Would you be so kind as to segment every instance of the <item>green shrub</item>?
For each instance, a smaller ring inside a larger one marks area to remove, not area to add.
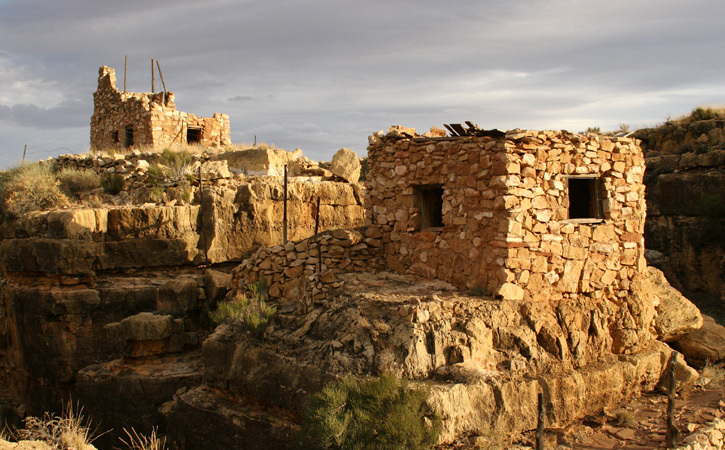
[[[427,409],[425,403],[428,393],[423,390],[409,388],[405,380],[400,380],[390,375],[383,375],[378,378],[361,380],[350,377],[327,384],[322,391],[310,398],[308,409],[305,413],[300,439],[302,445],[306,448],[339,449],[427,449],[437,443],[440,429],[440,419],[436,417],[427,417]]]
[[[68,195],[77,195],[84,192],[88,192],[100,187],[101,178],[94,170],[88,169],[84,169],[62,168],[56,175],[56,177],[60,183],[61,189]]]
[[[106,173],[101,180],[101,185],[105,192],[113,195],[117,195],[119,193],[124,189],[126,181],[123,175],[119,174],[111,173]]]
[[[192,158],[188,151],[184,150],[174,152],[169,149],[170,148],[166,148],[162,151],[161,158],[165,165],[173,169],[178,169],[186,166],[190,164],[192,160]]]
[[[271,320],[276,312],[276,308],[268,306],[264,300],[257,298],[251,300],[243,295],[239,295],[230,301],[219,302],[215,310],[209,312],[209,316],[212,321],[217,324],[226,323],[238,323],[243,324],[246,329],[258,338],[262,338],[268,327]]]
[[[702,120],[706,120],[717,119],[721,117],[721,112],[713,108],[709,107],[696,107],[692,112],[690,117],[693,121]]]
[[[25,164],[10,169],[0,174],[0,199],[5,210],[13,215],[20,215],[31,211],[51,209],[68,205],[68,198],[62,191],[59,183],[49,164],[32,163],[34,164]]]
[[[151,164],[147,170],[146,175],[146,183],[153,187],[162,187],[165,179],[165,175],[163,169],[157,164]]]

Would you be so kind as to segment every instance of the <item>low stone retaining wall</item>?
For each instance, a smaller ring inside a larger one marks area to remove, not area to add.
[[[378,228],[371,227],[360,229],[341,229],[324,232],[303,240],[260,249],[233,271],[233,295],[244,291],[246,287],[262,278],[269,282],[269,295],[270,299],[293,300],[319,300],[325,298],[331,290],[340,286],[336,274],[351,272],[369,272],[383,269],[381,236]]]

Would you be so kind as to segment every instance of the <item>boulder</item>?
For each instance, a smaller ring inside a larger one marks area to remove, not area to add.
[[[706,362],[714,363],[725,359],[725,327],[716,323],[712,317],[703,314],[703,324],[701,328],[691,332],[677,342],[678,347],[688,361],[697,364],[703,364]]]
[[[356,153],[346,148],[342,148],[334,154],[331,164],[331,172],[335,175],[351,183],[357,183],[360,177],[361,166],[360,159]]]
[[[220,160],[218,161],[208,161],[204,162],[201,166],[201,170],[202,174],[205,179],[209,179],[230,178],[231,176],[227,161]]]
[[[698,308],[668,283],[662,271],[653,267],[647,267],[647,276],[652,295],[654,296],[655,306],[657,313],[655,320],[655,329],[659,340],[666,342],[673,342],[683,337],[689,333],[700,328],[703,323],[703,319]]]

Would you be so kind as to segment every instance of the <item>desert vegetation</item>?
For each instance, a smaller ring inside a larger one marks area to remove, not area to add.
[[[305,416],[300,438],[302,448],[341,449],[425,449],[437,444],[440,425],[440,420],[436,417],[428,417],[425,402],[428,394],[425,390],[410,388],[405,380],[400,380],[390,375],[383,375],[379,377],[363,380],[351,377],[327,384],[321,392],[312,396]]]
[[[262,338],[276,312],[276,308],[268,305],[266,301],[268,297],[267,293],[268,289],[268,283],[263,278],[259,281],[250,285],[249,289],[252,293],[251,297],[241,294],[228,301],[219,302],[216,309],[209,312],[209,316],[212,321],[217,324],[226,323],[241,324],[251,333],[258,338]]]

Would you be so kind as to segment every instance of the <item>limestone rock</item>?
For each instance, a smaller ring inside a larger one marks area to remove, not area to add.
[[[688,361],[700,364],[704,363],[708,361],[712,363],[725,359],[725,327],[716,323],[712,317],[703,314],[703,324],[701,328],[691,332],[678,341],[677,345]]]
[[[217,270],[207,269],[205,273],[205,280],[206,298],[211,301],[223,298],[229,290],[231,286],[231,282],[232,278],[231,274],[225,273]]]
[[[689,333],[702,327],[703,319],[698,308],[678,291],[669,285],[662,271],[653,267],[647,267],[647,276],[654,300],[657,313],[655,324],[658,339],[667,342],[676,341]]]
[[[10,442],[0,439],[0,450],[53,450],[53,447],[41,441],[29,441],[25,440],[18,442]],[[88,446],[87,449],[82,450],[88,450],[96,447]]]
[[[223,160],[216,161],[207,161],[201,164],[201,169],[202,175],[205,179],[209,179],[230,178],[231,174],[229,170],[227,161]]]
[[[354,152],[346,148],[342,148],[336,152],[332,159],[331,172],[335,175],[351,183],[357,183],[360,177],[361,164],[358,155]]]

